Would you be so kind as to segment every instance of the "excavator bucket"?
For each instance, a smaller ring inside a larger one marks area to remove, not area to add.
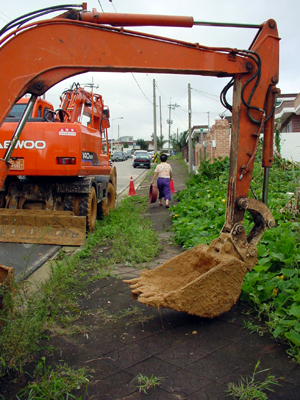
[[[86,236],[86,217],[82,216],[74,216],[73,212],[59,211],[32,210],[16,209],[0,209],[0,242],[27,243],[62,245],[79,246],[84,243]]]
[[[243,260],[243,256],[237,250],[233,242],[222,233],[220,238],[213,241],[209,246],[201,244],[171,259],[153,270],[143,270],[139,278],[123,281],[129,284],[132,291],[132,296],[142,303],[158,308],[165,307],[203,317],[213,318],[227,311],[235,304],[239,297],[245,274],[249,268],[249,264]],[[255,246],[250,252],[251,266],[255,265],[257,252]]]

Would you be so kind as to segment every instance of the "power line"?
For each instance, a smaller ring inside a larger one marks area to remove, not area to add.
[[[204,92],[201,91],[193,88],[190,88],[194,91],[200,94],[205,97],[209,98],[211,100],[219,102],[220,100],[219,101],[219,96],[212,94]],[[213,98],[209,96],[217,97],[215,98]]]
[[[100,0],[98,0],[99,5],[102,11],[103,12],[104,12],[103,8],[101,4]]]
[[[112,0],[109,0],[109,1],[112,5],[116,13],[117,13],[117,11],[114,5]]]
[[[144,92],[137,81],[133,73],[131,73],[131,74],[137,85],[140,90],[144,96],[147,100],[149,102],[152,104],[153,104],[153,102],[149,100],[149,99]]]

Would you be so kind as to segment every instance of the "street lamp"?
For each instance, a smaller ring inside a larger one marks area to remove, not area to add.
[[[113,149],[113,121],[117,119],[122,119],[125,117],[114,117],[116,118],[112,118],[111,122],[112,120],[112,129],[111,144],[111,152]]]

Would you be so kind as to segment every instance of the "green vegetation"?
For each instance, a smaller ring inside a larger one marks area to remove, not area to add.
[[[274,392],[270,387],[270,385],[279,385],[277,381],[274,376],[269,374],[265,380],[261,381],[255,381],[257,375],[264,372],[268,371],[268,369],[257,371],[260,364],[259,360],[256,365],[253,373],[250,378],[246,377],[246,378],[241,377],[239,384],[229,383],[227,392],[226,396],[232,396],[236,399],[241,400],[266,400],[269,398],[264,391],[266,390]]]
[[[72,369],[66,365],[59,365],[54,368],[46,365],[44,356],[41,361],[37,365],[33,378],[35,379],[28,384],[25,388],[18,393],[17,399],[35,400],[54,399],[58,400],[73,399],[79,399],[70,393],[80,389],[82,385],[87,388],[88,383],[87,372],[84,368],[77,370]]]
[[[150,378],[140,373],[140,374],[133,379],[131,383],[134,384],[135,384],[136,388],[138,388],[140,393],[142,392],[145,394],[147,394],[147,390],[154,388],[159,385],[163,378],[159,377],[155,377],[154,378],[153,373]]]
[[[118,209],[112,212],[109,217],[98,223],[94,234],[89,236],[81,251],[72,255],[60,251],[57,258],[51,263],[49,281],[42,283],[35,283],[29,287],[29,283],[12,281],[9,287],[1,285],[0,299],[3,295],[3,307],[0,311],[0,324],[2,324],[0,332],[0,377],[11,378],[23,373],[23,368],[26,363],[34,359],[34,355],[39,349],[39,340],[50,334],[55,335],[59,334],[70,335],[80,332],[84,332],[85,328],[75,322],[86,313],[80,308],[78,296],[85,295],[89,282],[110,276],[112,267],[117,263],[136,266],[140,263],[150,261],[159,251],[158,240],[149,220],[144,216],[147,199],[142,199],[136,196],[132,196],[123,200]],[[64,376],[69,381],[71,374],[71,370],[67,373],[65,367],[59,366],[54,369],[43,374],[35,381],[41,390],[44,383],[56,386],[55,382],[63,380]],[[127,315],[142,323],[146,321],[137,308],[122,310],[113,318],[117,319]],[[63,398],[67,397],[36,397],[27,398]],[[79,376],[84,376],[83,372],[79,370]],[[31,385],[28,393],[34,389]]]
[[[275,338],[289,343],[291,347],[289,352],[300,364],[300,276],[299,272],[300,256],[300,226],[295,205],[292,204],[291,193],[295,193],[299,186],[300,170],[299,165],[283,160],[279,156],[270,172],[270,189],[268,205],[276,221],[276,227],[265,232],[262,239],[257,247],[259,256],[258,265],[246,275],[242,289],[241,299],[251,304],[257,312],[258,316],[264,316],[268,327]],[[190,179],[186,188],[177,195],[179,201],[178,205],[172,207],[175,239],[187,249],[202,243],[209,244],[213,239],[218,237],[224,223],[225,218],[227,184],[229,165],[229,159],[223,159],[210,164],[206,161],[202,163],[198,174]],[[263,172],[258,160],[255,165],[251,186],[257,197],[261,199]],[[250,214],[246,213],[245,218],[246,231],[250,231],[252,222]],[[252,191],[249,196],[253,197]]]
[[[100,257],[97,262],[101,265],[112,266],[119,263],[126,263],[127,266],[149,261],[153,259],[158,253],[160,249],[156,233],[151,227],[151,222],[143,216],[147,206],[147,198],[141,198],[137,196],[131,196],[123,199],[119,208],[117,209],[107,217],[98,225],[98,229],[93,234],[89,236],[89,240],[85,244],[79,257],[85,258],[93,255],[93,248],[100,245],[105,246],[111,244],[113,245],[106,257]]]

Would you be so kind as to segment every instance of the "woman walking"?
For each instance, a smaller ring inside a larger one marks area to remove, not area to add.
[[[162,153],[160,157],[161,163],[162,164],[158,164],[155,170],[155,173],[153,178],[151,182],[151,186],[158,175],[158,177],[157,184],[159,192],[159,205],[162,206],[163,204],[163,197],[165,200],[166,204],[166,208],[169,208],[169,202],[171,199],[171,195],[170,182],[172,178],[172,170],[170,165],[166,162],[167,160],[167,155]]]

